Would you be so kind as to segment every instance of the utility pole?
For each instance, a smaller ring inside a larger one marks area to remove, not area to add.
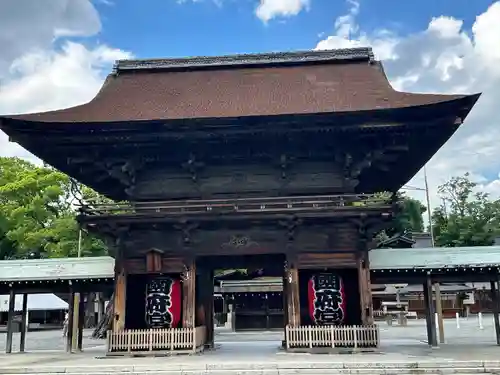
[[[447,217],[447,203],[445,198],[443,197],[441,197],[442,203],[443,208],[444,216]]]
[[[439,282],[435,282],[434,285],[435,293],[435,297],[436,311],[438,318],[439,342],[444,343],[445,341],[443,316],[441,295]],[[426,165],[423,169],[424,175],[424,179],[426,196],[428,217],[429,223],[429,229],[431,241],[431,245],[434,249],[435,245],[435,242],[432,221],[432,217],[430,199],[429,189],[426,169]]]

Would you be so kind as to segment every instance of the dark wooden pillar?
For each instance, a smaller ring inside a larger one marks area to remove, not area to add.
[[[436,318],[436,312],[437,314],[438,322],[434,322],[437,326],[439,333],[439,343],[445,343],[444,324],[443,318],[442,303],[441,291],[439,282],[435,283],[434,282],[435,296],[435,310],[434,318]]]
[[[85,317],[85,301],[86,295],[82,293],[80,293],[80,295],[78,307],[78,316],[77,337],[77,348],[80,352],[81,351],[83,347],[83,332]]]
[[[284,324],[285,327],[288,323],[288,313],[287,302],[288,288],[289,290],[288,283],[288,275],[286,270],[284,270],[282,279],[283,279],[282,295],[283,301]]]
[[[29,322],[28,321],[28,312],[27,308],[28,300],[28,294],[24,292],[23,296],[22,311],[21,323],[20,342],[20,352],[25,352],[26,334],[28,327]]]
[[[126,300],[126,291],[127,279],[125,267],[122,261],[121,249],[118,249],[117,256],[115,260],[115,280],[114,303],[114,310],[113,331],[121,331],[125,329]]]
[[[286,325],[287,327],[289,321],[288,312],[288,297],[287,299],[289,286],[288,285],[288,274],[286,266],[283,272],[282,282],[283,284],[282,290],[283,306],[284,323],[283,321],[284,327],[284,339],[282,342],[282,347],[286,349]]]
[[[195,326],[196,293],[196,265],[194,260],[185,260],[185,269],[183,277],[183,293],[182,324],[183,328],[194,328]]]
[[[425,302],[426,320],[427,332],[428,344],[433,347],[437,346],[436,326],[433,301],[432,284],[430,275],[427,274],[426,281],[423,285],[424,297]]]
[[[203,314],[200,324],[204,325],[206,328],[206,337],[205,348],[212,348],[214,344],[214,305],[213,301],[214,299],[213,270],[200,267],[197,267],[199,280],[197,280],[199,289],[198,294],[200,299],[199,304]]]
[[[97,316],[97,322],[100,322],[105,311],[104,304],[104,295],[102,292],[98,292],[100,293],[97,293],[97,309],[98,307]]]
[[[287,299],[287,305],[288,325],[295,327],[300,326],[301,320],[299,285],[299,279],[298,270],[296,262],[292,260],[288,262],[287,279],[287,291],[286,295]]]
[[[206,321],[207,329],[207,342],[210,348],[214,348],[214,335],[215,337],[214,326],[214,274],[213,270],[209,270],[209,291],[207,295]]]
[[[500,321],[499,317],[500,309],[500,292],[499,287],[500,289],[500,282],[497,289],[496,283],[496,279],[495,281],[491,281],[491,293],[494,321],[495,330],[496,338],[497,345],[500,345]]]
[[[361,318],[361,323],[364,325],[370,325],[374,323],[373,316],[373,303],[371,289],[370,271],[369,266],[368,251],[362,248],[357,255],[357,259],[358,281],[360,298]]]
[[[75,294],[75,293],[72,287],[71,286],[69,291],[68,310],[68,322],[66,342],[66,351],[71,353],[73,350],[73,338],[74,316]]]
[[[12,353],[12,349],[13,335],[14,326],[13,322],[15,311],[15,297],[16,297],[14,289],[11,287],[9,295],[8,317],[7,326],[6,349],[6,353]]]

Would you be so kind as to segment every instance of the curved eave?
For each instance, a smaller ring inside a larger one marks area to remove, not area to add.
[[[440,101],[435,100],[436,95],[428,94],[405,94],[417,97],[419,102],[424,102],[424,97],[435,98],[432,102],[415,105],[393,108],[375,108],[367,110],[354,111],[310,113],[296,113],[273,115],[264,115],[229,117],[177,119],[161,119],[117,121],[103,121],[81,122],[76,118],[71,121],[58,121],[59,115],[77,108],[82,110],[90,103],[75,107],[56,111],[22,115],[10,115],[0,116],[0,128],[10,135],[8,131],[41,131],[46,132],[52,130],[57,133],[68,131],[74,134],[91,132],[101,129],[111,131],[149,131],[148,126],[160,126],[174,129],[182,126],[189,122],[205,126],[218,125],[252,125],[260,123],[283,123],[290,120],[299,121],[307,121],[314,120],[318,122],[336,120],[343,120],[354,125],[362,123],[404,122],[409,119],[413,121],[424,120],[430,112],[455,116],[463,121],[479,98],[481,93],[467,95],[440,95]],[[49,114],[55,121],[45,121]],[[204,130],[201,126],[198,130]]]
[[[119,185],[115,180],[104,180],[96,187],[92,176],[68,164],[67,158],[74,155],[64,154],[57,146],[62,145],[73,145],[75,152],[88,151],[86,143],[103,150],[110,150],[109,146],[121,144],[119,138],[125,135],[135,144],[137,135],[159,139],[158,134],[168,136],[173,132],[185,132],[184,136],[195,136],[194,130],[215,135],[235,130],[240,133],[251,132],[263,132],[280,130],[285,133],[289,131],[304,131],[322,128],[332,131],[373,131],[390,133],[404,126],[406,131],[412,132],[419,133],[423,125],[430,123],[435,136],[416,152],[412,150],[400,157],[398,162],[387,173],[368,169],[361,177],[358,188],[360,192],[368,193],[383,190],[395,191],[405,184],[434,154],[453,134],[466,117],[480,96],[475,94],[431,104],[393,109],[383,109],[364,111],[306,115],[276,116],[259,116],[243,118],[217,119],[198,119],[191,121],[167,121],[163,120],[104,123],[85,123],[83,127],[68,123],[47,123],[23,120],[19,118],[0,117],[0,127],[16,142],[43,160],[87,185],[114,199],[124,199],[124,187]],[[388,123],[399,126],[383,126]],[[85,136],[87,141],[82,141]]]

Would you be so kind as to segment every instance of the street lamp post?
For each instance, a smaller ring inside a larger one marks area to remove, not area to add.
[[[431,247],[435,247],[435,243],[433,230],[432,217],[431,209],[430,198],[428,183],[426,168],[425,165],[423,169],[424,175],[425,190],[426,194],[427,208],[429,224],[429,229],[431,241]]]

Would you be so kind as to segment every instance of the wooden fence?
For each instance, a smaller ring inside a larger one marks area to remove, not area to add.
[[[286,326],[286,344],[288,349],[293,348],[328,348],[375,348],[379,346],[380,340],[380,335],[378,325],[366,325],[364,326],[300,326],[298,327]]]
[[[161,352],[183,352],[194,353],[203,350],[206,337],[206,328],[203,326],[193,328],[148,329],[126,330],[115,332],[109,331],[107,337],[107,353],[112,354],[143,353],[147,352],[151,354]]]

